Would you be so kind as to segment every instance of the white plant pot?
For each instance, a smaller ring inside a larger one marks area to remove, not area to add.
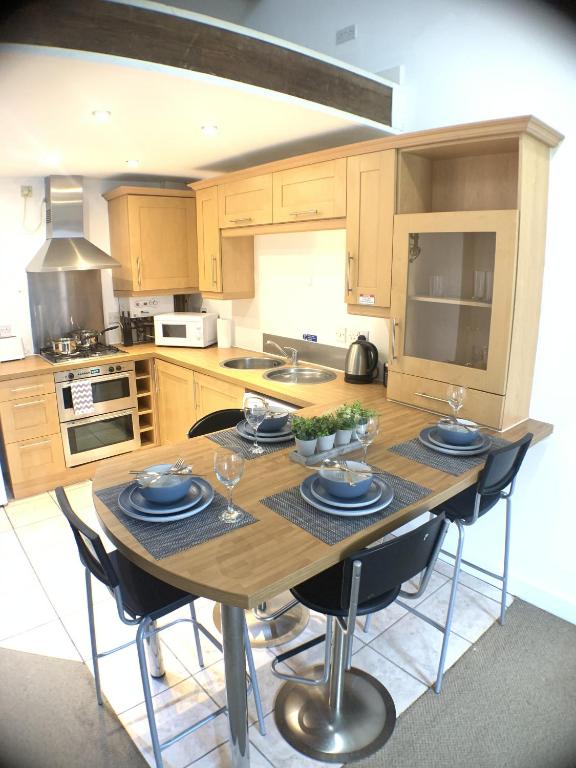
[[[335,437],[335,446],[341,446],[346,445],[350,443],[353,431],[352,429],[337,429]]]
[[[317,442],[317,438],[310,440],[303,440],[295,437],[296,448],[297,452],[301,455],[307,457],[311,456],[315,453]]]
[[[330,435],[324,436],[319,436],[317,439],[317,448],[319,452],[322,452],[330,450],[333,448],[335,440],[335,433]]]

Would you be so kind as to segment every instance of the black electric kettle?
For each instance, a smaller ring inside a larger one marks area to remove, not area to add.
[[[366,340],[365,335],[359,335],[356,341],[351,344],[346,355],[345,368],[345,381],[351,383],[370,383],[377,376],[378,370],[378,352],[375,345]]]

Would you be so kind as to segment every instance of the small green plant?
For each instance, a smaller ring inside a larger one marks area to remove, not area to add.
[[[337,409],[334,415],[335,417],[337,429],[344,430],[351,430],[355,427],[357,416],[353,411],[349,405],[345,404]]]
[[[317,436],[317,426],[315,417],[310,418],[306,417],[294,416],[292,419],[292,430],[295,437],[301,440],[314,440]]]
[[[335,433],[337,429],[335,413],[329,413],[321,416],[315,417],[316,427],[316,436],[319,437],[329,436]]]

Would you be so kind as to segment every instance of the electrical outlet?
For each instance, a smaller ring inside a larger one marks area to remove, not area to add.
[[[342,327],[336,328],[335,335],[336,342],[344,344],[346,343],[346,328]]]
[[[357,35],[357,28],[355,24],[339,29],[336,33],[336,44],[339,45],[352,40],[356,39]]]
[[[360,335],[364,335],[368,341],[370,332],[357,329],[349,328],[348,327],[346,337],[347,343],[350,344],[357,340]]]
[[[29,198],[33,196],[33,190],[32,186],[28,185],[23,185],[20,187],[21,193],[21,197],[25,198]]]

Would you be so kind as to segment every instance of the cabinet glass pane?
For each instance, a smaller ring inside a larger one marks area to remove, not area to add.
[[[409,237],[407,304],[405,322],[404,355],[423,359],[471,367],[485,370],[487,365],[491,318],[496,236],[495,232],[411,233]]]

